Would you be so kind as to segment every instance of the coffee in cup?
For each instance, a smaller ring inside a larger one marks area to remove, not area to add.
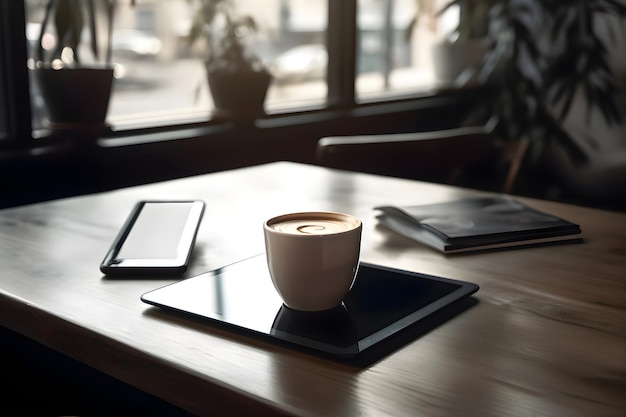
[[[264,222],[264,231],[267,262],[272,282],[286,306],[294,310],[311,311],[327,310],[338,306],[349,291],[354,281],[359,263],[362,223],[358,218],[346,214],[331,212],[303,212],[280,215]]]

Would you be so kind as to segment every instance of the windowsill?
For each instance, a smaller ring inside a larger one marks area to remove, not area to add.
[[[444,89],[420,96],[410,95],[400,98],[396,96],[388,101],[365,102],[349,108],[326,109],[314,108],[303,108],[297,112],[276,112],[255,120],[248,124],[240,124],[215,120],[207,122],[205,116],[200,113],[190,113],[174,115],[174,119],[166,119],[161,115],[153,115],[133,123],[129,120],[125,120],[117,126],[113,120],[110,129],[95,141],[96,148],[113,148],[198,138],[204,139],[232,132],[256,130],[266,132],[276,129],[337,122],[370,117],[382,117],[437,108],[445,108],[461,101],[471,100],[477,92]],[[70,137],[43,129],[33,132],[32,146],[20,148],[20,152],[39,153],[46,153],[57,147],[67,147],[68,143],[85,141],[84,137]],[[168,120],[169,124],[155,125],[156,120]],[[171,121],[180,123],[172,126]],[[37,152],[43,148],[47,152]],[[0,152],[6,156],[6,152]]]
[[[168,125],[146,128],[141,128],[139,124],[132,129],[118,130],[114,127],[109,135],[98,140],[99,144],[104,147],[109,147],[142,144],[200,137],[206,137],[235,130],[239,128],[266,130],[319,123],[331,122],[335,120],[375,116],[382,116],[407,112],[412,112],[435,107],[444,107],[459,100],[460,96],[459,91],[448,91],[443,90],[429,95],[417,96],[411,95],[400,99],[396,96],[393,100],[362,103],[352,108],[338,109],[304,108],[297,112],[281,112],[277,111],[255,120],[248,124],[238,124],[226,121],[202,121],[200,117],[194,118],[194,122],[186,125],[173,126]]]

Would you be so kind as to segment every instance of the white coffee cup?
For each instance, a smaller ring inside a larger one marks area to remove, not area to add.
[[[274,285],[286,306],[294,310],[309,311],[318,311],[327,310],[338,306],[349,291],[354,281],[359,263],[362,222],[357,218],[347,214],[331,212],[302,212],[282,215],[268,220],[264,223],[264,230],[266,254],[269,271]]]

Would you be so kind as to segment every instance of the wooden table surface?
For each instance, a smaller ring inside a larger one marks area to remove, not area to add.
[[[397,416],[626,416],[626,214],[520,198],[535,207],[581,224],[585,243],[446,256],[377,226],[373,207],[380,205],[408,205],[433,203],[476,194],[470,190],[413,181],[342,172],[285,162],[264,165],[14,208],[0,211],[0,324],[130,384],[199,415]],[[104,277],[97,268],[134,203],[143,199],[201,199],[208,203],[187,278],[263,252],[262,222],[269,217],[291,211],[330,210],[354,214],[364,221],[362,261],[480,284],[475,305],[364,367],[341,363],[261,339],[241,335],[198,321],[186,320],[140,302],[141,294],[177,280],[171,279],[112,279]]]

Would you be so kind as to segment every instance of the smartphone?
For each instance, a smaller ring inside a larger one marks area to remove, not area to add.
[[[111,246],[100,266],[100,271],[108,275],[178,275],[184,273],[187,269],[203,214],[205,205],[203,201],[197,200],[190,201],[140,201],[135,205],[127,219]]]

